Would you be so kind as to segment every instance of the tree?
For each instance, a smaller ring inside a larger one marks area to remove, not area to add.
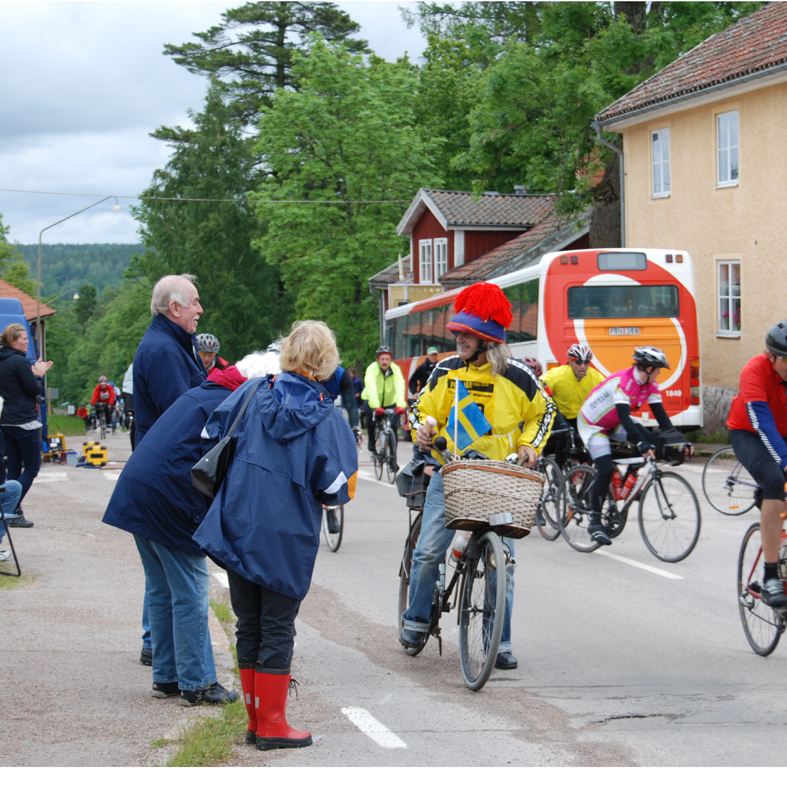
[[[279,89],[260,122],[256,150],[264,153],[272,173],[253,196],[261,200],[256,211],[266,227],[257,244],[269,260],[280,265],[287,289],[295,296],[296,317],[323,319],[335,330],[345,361],[354,365],[371,355],[378,339],[377,304],[368,289],[368,277],[391,264],[406,247],[396,236],[396,225],[418,186],[440,186],[432,162],[436,142],[416,124],[412,97],[417,88],[417,76],[406,58],[392,64],[372,56],[367,63],[341,45],[314,38],[308,52],[294,57],[293,73],[301,88],[298,92]]]
[[[0,278],[15,287],[35,297],[37,286],[36,280],[30,276],[30,271],[21,254],[17,252],[16,247],[8,242],[7,235],[10,227],[2,224],[2,214],[0,214]]]
[[[249,124],[257,117],[261,107],[268,107],[275,90],[298,86],[292,72],[293,56],[308,35],[318,33],[328,41],[342,41],[352,52],[366,52],[367,41],[349,38],[361,28],[332,2],[252,2],[222,13],[222,22],[203,33],[194,34],[202,43],[189,43],[179,46],[167,44],[163,52],[193,73],[228,80],[221,83],[232,114]]]
[[[204,313],[199,329],[215,334],[221,342],[222,354],[233,362],[252,350],[263,348],[290,324],[290,299],[283,293],[277,269],[267,263],[260,251],[252,246],[252,240],[262,232],[246,193],[258,185],[259,175],[255,167],[251,140],[242,135],[242,121],[233,117],[221,98],[221,88],[212,80],[203,112],[191,115],[196,129],[166,129],[174,151],[166,167],[155,172],[152,186],[143,193],[141,206],[131,210],[141,223],[140,235],[150,250],[135,259],[131,272],[145,276],[151,283],[167,273],[192,273],[197,275]]]

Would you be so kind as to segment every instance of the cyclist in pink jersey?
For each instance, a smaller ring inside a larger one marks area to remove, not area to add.
[[[662,368],[669,368],[666,355],[656,347],[637,347],[633,356],[634,364],[629,368],[616,372],[591,391],[581,408],[577,422],[579,432],[593,459],[597,474],[591,489],[590,500],[592,508],[588,531],[593,539],[603,545],[611,545],[611,539],[601,521],[601,510],[613,473],[610,440],[625,441],[635,444],[643,457],[655,457],[655,446],[649,430],[631,418],[631,414],[647,403],[661,428],[670,430],[672,426],[664,408],[656,380]]]

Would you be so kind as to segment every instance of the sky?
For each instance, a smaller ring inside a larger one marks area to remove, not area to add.
[[[122,210],[113,212],[111,199],[43,232],[43,243],[138,243],[137,223],[129,212],[134,196],[150,185],[153,171],[166,165],[169,148],[148,134],[160,126],[186,125],[188,109],[201,109],[208,80],[190,73],[162,54],[164,44],[181,44],[195,40],[191,33],[204,31],[219,23],[222,11],[242,5],[244,1],[218,2],[211,0],[135,0],[70,2],[0,1],[0,222],[9,228],[8,241],[20,244],[37,244],[41,230],[109,195],[116,195]],[[397,7],[415,5],[401,0],[352,0],[336,3],[361,25],[359,37],[367,39],[372,50],[391,62],[406,52],[416,62],[426,45],[417,28],[406,29]],[[69,193],[83,196],[19,193],[23,191]]]

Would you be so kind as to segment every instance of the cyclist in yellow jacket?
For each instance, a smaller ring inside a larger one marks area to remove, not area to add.
[[[508,357],[504,348],[505,332],[512,319],[510,304],[500,288],[488,282],[479,282],[460,293],[455,302],[456,314],[446,328],[456,334],[457,355],[439,361],[412,410],[411,421],[415,443],[427,451],[438,436],[445,437],[449,449],[454,451],[453,430],[448,429],[457,383],[461,382],[484,417],[473,421],[483,429],[489,427],[465,448],[477,450],[491,460],[503,460],[513,453],[518,454],[527,466],[533,467],[548,438],[555,407],[530,368]],[[445,505],[442,476],[433,469],[425,500],[421,532],[412,562],[408,610],[404,612],[400,641],[405,648],[414,647],[429,633],[431,600],[441,564],[455,532],[445,528]],[[513,564],[506,567],[507,579],[506,605],[501,642],[495,665],[499,669],[516,669],[517,662],[512,653],[510,620],[513,600]],[[514,541],[504,537],[504,542],[514,557]],[[435,464],[441,461],[433,450],[429,461]],[[427,416],[436,420],[436,426],[428,423]]]
[[[398,416],[406,412],[405,381],[399,365],[392,362],[392,353],[390,347],[383,345],[376,350],[376,361],[368,366],[365,373],[364,388],[361,397],[364,401],[364,409],[366,416],[369,451],[374,452],[376,428],[376,420],[383,415],[386,408],[395,408],[396,414],[392,423],[395,437],[398,429]]]

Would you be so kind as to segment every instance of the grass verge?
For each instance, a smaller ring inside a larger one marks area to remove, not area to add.
[[[226,624],[232,623],[234,620],[234,615],[229,605],[221,601],[211,600],[210,602],[210,606],[214,611],[219,621],[222,623],[226,631]]]
[[[11,590],[23,588],[29,584],[31,578],[27,575],[23,573],[22,577],[0,575],[0,590]],[[5,565],[11,564],[8,569],[11,570],[13,562],[11,558]]]
[[[234,703],[222,706],[220,715],[203,719],[190,727],[179,741],[180,748],[167,763],[167,767],[202,767],[214,765],[232,759],[234,746],[244,737],[248,717],[243,703],[239,700]]]
[[[54,413],[49,415],[47,419],[48,431],[51,434],[59,433],[65,436],[77,436],[86,434],[85,422],[80,418],[73,416],[63,415]]]

